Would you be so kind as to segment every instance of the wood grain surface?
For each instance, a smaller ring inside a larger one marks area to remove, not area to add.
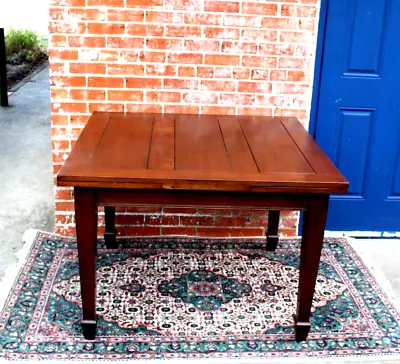
[[[228,191],[281,192],[294,189],[298,192],[317,193],[345,193],[349,184],[298,121],[293,118],[275,117],[153,114],[123,113],[99,113],[92,115],[69,157],[57,177],[59,186],[149,189],[220,190]]]

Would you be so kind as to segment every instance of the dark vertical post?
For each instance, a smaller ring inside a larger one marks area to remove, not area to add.
[[[6,64],[6,55],[5,42],[4,29],[0,27],[0,106],[4,107],[9,106],[8,101],[7,79]]]

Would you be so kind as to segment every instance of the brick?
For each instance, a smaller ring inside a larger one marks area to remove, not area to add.
[[[106,98],[106,91],[102,90],[95,90],[83,89],[79,90],[73,89],[74,90],[70,90],[70,96],[71,100],[80,101],[89,100],[93,101],[100,100],[105,100]]]
[[[181,10],[195,11],[199,11],[203,10],[203,0],[163,0],[165,1],[165,5],[164,5],[166,9]]]
[[[213,78],[214,76],[214,71],[215,71],[213,67],[198,66],[197,69],[197,73],[198,77],[203,78]]]
[[[151,226],[126,226],[124,230],[124,235],[127,236],[155,236],[160,234],[160,229],[159,227]]]
[[[164,52],[145,52],[141,51],[139,55],[139,58],[141,62],[147,62],[160,63],[164,63],[166,59],[166,53]]]
[[[273,109],[264,107],[265,108],[251,106],[253,107],[239,107],[238,110],[238,114],[241,115],[261,116],[272,116],[273,114]]]
[[[150,89],[161,88],[162,84],[161,80],[160,79],[152,78],[127,78],[126,81],[126,88],[137,88]]]
[[[240,35],[240,31],[239,29],[223,27],[224,28],[212,27],[208,27],[204,29],[204,35],[206,38],[225,39],[238,39]]]
[[[204,5],[204,10],[208,12],[219,12],[234,13],[238,13],[240,9],[240,3],[236,1],[213,1],[205,0]]]
[[[177,66],[174,66],[162,64],[146,64],[146,75],[153,76],[176,76],[177,70]]]
[[[116,214],[116,218],[115,221],[116,225],[128,225],[126,224],[133,225],[143,225],[144,223],[144,216],[142,215],[131,215],[133,214],[126,215]]]
[[[194,90],[197,89],[198,85],[198,81],[197,80],[185,79],[164,79],[163,83],[165,89],[190,89]]]
[[[254,80],[269,80],[269,75],[270,71],[267,69],[253,69],[251,72],[251,79]]]
[[[69,46],[74,47],[96,48],[101,48],[105,47],[106,43],[106,38],[102,36],[71,36],[68,38],[68,42]]]
[[[245,217],[215,217],[214,224],[216,226],[233,227],[237,226],[240,227],[244,227],[246,223],[247,218]]]
[[[309,37],[310,37],[308,33],[301,32],[297,32],[281,31],[280,34],[280,39],[279,37],[280,42],[297,43],[306,43],[309,41]]]
[[[64,89],[66,88],[62,88],[54,89],[54,88],[50,90],[50,95],[53,101],[54,100],[68,100],[68,90]]]
[[[209,52],[218,52],[220,49],[220,41],[209,40],[205,40],[201,39],[203,40],[185,40],[184,43],[184,48],[189,51]]]
[[[231,236],[234,237],[257,237],[264,236],[265,234],[265,230],[262,228],[234,228],[232,229],[231,230]]]
[[[107,66],[107,73],[110,75],[144,75],[144,65],[130,64],[110,64],[108,65]]]
[[[241,32],[241,38],[244,40],[251,40],[259,42],[275,42],[277,39],[278,34],[277,31],[260,29],[243,29]]]
[[[304,58],[284,57],[279,57],[278,63],[278,67],[280,68],[295,69],[304,69],[306,66],[306,61]]]
[[[243,27],[260,28],[261,26],[261,17],[259,16],[248,16],[230,15],[226,15],[223,19],[223,25],[226,26]]]
[[[84,34],[86,31],[87,27],[85,23],[73,22],[61,22],[63,23],[55,22],[50,22],[48,26],[48,31],[51,33],[57,33],[78,34]]]
[[[139,102],[143,101],[144,95],[143,91],[139,91],[119,90],[108,90],[107,92],[107,96],[108,100],[113,101],[119,101],[124,102],[122,101],[135,102]]]
[[[289,18],[288,18],[266,17],[263,17],[261,23],[261,27],[264,28],[277,29],[292,30],[297,29],[297,24],[299,23],[295,20],[297,19]]]
[[[119,57],[116,59],[124,63],[126,63],[137,62],[139,58],[139,51],[126,50],[123,50],[119,51]]]
[[[251,105],[255,103],[255,95],[251,94],[221,94],[220,96],[220,100],[221,104],[226,105]]]
[[[206,54],[205,59],[205,64],[216,65],[231,65],[235,66],[240,64],[240,56],[228,55],[218,55]]]
[[[212,227],[208,228],[204,227],[201,227],[196,229],[196,235],[204,237],[230,237],[231,235],[231,229],[229,228],[221,228],[215,227],[217,228]]]
[[[74,202],[70,201],[55,201],[55,207],[56,211],[63,211],[67,212],[70,211],[74,211]]]
[[[259,53],[273,56],[280,55],[294,55],[295,50],[295,46],[292,44],[288,44],[268,43],[261,43],[259,46]]]
[[[52,6],[72,6],[81,7],[86,5],[86,0],[52,0],[51,3]]]
[[[259,105],[266,105],[282,107],[290,107],[291,104],[292,106],[291,98],[282,96],[257,95],[256,103]]]
[[[197,26],[189,26],[171,25],[167,25],[165,28],[165,36],[170,37],[178,37],[193,38],[197,38],[201,37],[201,27]]]
[[[306,110],[302,110],[284,109],[276,109],[274,115],[276,116],[295,117],[299,119],[304,119],[308,117],[308,114]]]
[[[180,102],[181,98],[181,96],[180,92],[167,92],[157,91],[155,92],[146,92],[145,97],[146,97],[146,101],[151,102],[160,102],[175,103]]]
[[[178,76],[183,77],[195,77],[196,75],[196,68],[191,66],[182,66],[178,68]]]
[[[229,41],[225,41],[223,42],[222,43],[222,52],[227,53],[257,53],[257,44],[255,43],[235,42]]]
[[[127,8],[140,7],[148,8],[153,7],[158,7],[163,5],[163,0],[126,0],[126,6]]]
[[[222,15],[218,14],[213,14],[195,13],[191,12],[189,13],[185,13],[184,16],[184,21],[186,24],[201,25],[222,25]]]
[[[281,6],[281,15],[283,16],[298,17],[309,17],[313,18],[316,17],[316,8],[317,7],[313,6],[289,5],[283,4]]]
[[[51,113],[52,112],[65,113],[86,113],[87,111],[87,105],[86,103],[68,102],[55,102],[57,103],[52,103]]]
[[[278,83],[274,84],[274,92],[278,94],[303,94],[308,91],[308,90],[310,86],[309,84],[289,83]]]
[[[200,90],[207,91],[223,91],[227,92],[231,91],[231,92],[236,90],[237,85],[236,81],[227,81],[207,80],[202,80],[200,83]]]
[[[126,107],[126,111],[129,112],[148,113],[161,113],[162,111],[162,105],[158,104],[147,104],[149,105],[143,104],[127,104]]]
[[[315,19],[300,19],[298,23],[299,29],[302,30],[307,30],[312,31],[316,30],[316,26],[317,24]]]
[[[183,15],[182,13],[174,12],[152,11],[146,11],[146,18],[147,22],[154,23],[183,23]]]
[[[215,115],[215,114],[220,115],[235,115],[236,113],[236,107],[230,107],[218,105],[216,106],[201,106],[201,112],[202,114]]]
[[[248,56],[246,55],[242,57],[242,65],[246,67],[258,67],[271,68],[275,68],[277,65],[277,59],[276,57],[272,57]]]
[[[89,112],[92,113],[96,111],[107,112],[123,112],[124,110],[124,105],[121,103],[116,104],[108,103],[89,103]]]
[[[205,226],[212,225],[213,223],[213,218],[210,216],[182,216],[181,215],[180,220],[181,225],[196,226]]]
[[[183,94],[183,101],[189,104],[216,104],[218,101],[218,95],[213,93],[207,92],[188,92]]]
[[[232,78],[232,76],[233,72],[231,68],[227,67],[215,67],[214,72],[215,79],[216,78]]]
[[[99,53],[99,61],[111,62],[118,61],[119,57],[119,55],[118,51],[114,50],[101,50]],[[137,57],[137,52],[136,55]]]
[[[199,108],[198,106],[188,105],[165,105],[164,110],[165,113],[170,113],[177,114],[175,113],[184,114],[198,114],[199,112]]]
[[[86,85],[86,77],[82,76],[50,76],[50,82],[51,86],[60,87],[85,87]]]
[[[52,125],[67,125],[68,123],[68,117],[69,116],[65,115],[52,114],[51,117],[51,121]]]
[[[99,88],[97,87],[104,88],[123,88],[124,86],[124,78],[118,77],[88,77],[88,86],[90,87]]]
[[[240,92],[255,93],[271,93],[272,89],[272,85],[270,83],[264,82],[259,82],[243,81],[239,81],[238,86],[238,91]]]
[[[127,28],[127,32],[129,35],[140,36],[163,36],[164,32],[164,26],[160,25],[137,24],[128,24]]]
[[[144,11],[137,10],[133,10],[119,9],[118,10],[114,9],[108,9],[107,13],[107,17],[108,21],[132,22],[140,22],[144,21]]]
[[[288,81],[300,81],[304,82],[305,81],[309,81],[309,79],[304,71],[290,71],[289,69],[288,74],[288,78],[287,76]]]
[[[124,34],[125,32],[125,24],[121,23],[89,23],[87,26],[88,34],[102,35],[104,34],[109,35]]]
[[[110,48],[120,48],[133,49],[135,48],[142,49],[144,45],[144,39],[139,38],[121,37],[107,37],[107,47]]]
[[[282,70],[271,70],[270,73],[270,80],[273,81],[284,81],[287,79],[287,75],[286,71]]]
[[[178,50],[183,48],[183,40],[170,39],[162,38],[149,38],[151,39],[146,39],[146,47],[150,49],[161,49]]]
[[[250,69],[240,68],[234,68],[233,71],[233,78],[238,79],[249,79],[250,77]]]
[[[68,11],[68,19],[72,19],[76,21],[106,21],[107,17],[107,11],[104,9],[98,9],[78,8],[69,8]]]
[[[70,66],[70,73],[87,74],[105,74],[106,68],[105,64],[87,63],[71,63]]]
[[[169,63],[176,64],[201,64],[203,61],[203,56],[202,54],[188,53],[170,53],[168,57],[168,59]]]
[[[64,35],[56,35],[52,34],[50,35],[49,36],[49,43],[54,47],[66,47],[67,45],[67,37]]]
[[[277,15],[278,9],[278,8],[277,4],[273,4],[257,2],[243,2],[242,7],[242,13],[244,14],[271,15]]]
[[[124,6],[124,0],[86,0],[87,4],[87,6],[106,6],[114,8],[123,8]]]
[[[49,57],[51,61],[62,60],[78,60],[78,54],[79,54],[77,50],[64,49],[60,50],[53,49],[49,49]]]
[[[53,7],[49,9],[49,18],[52,20],[63,20],[67,19],[68,13],[66,9],[67,8],[55,8]]]
[[[51,66],[52,68],[51,72],[53,76],[54,75],[59,75],[68,74],[69,72],[69,63],[64,63],[52,62]]]
[[[55,200],[71,200],[72,198],[72,193],[71,189],[62,189],[58,187],[58,188],[55,189],[55,194],[54,196]],[[63,145],[62,143],[64,142],[60,141],[54,141],[52,142],[57,144],[55,145]],[[67,143],[69,144],[68,141]],[[62,149],[61,147],[60,149]]]
[[[94,62],[99,61],[100,56],[99,58],[100,53],[99,50],[95,49],[80,49],[78,52],[78,60],[82,62]]]
[[[196,229],[194,228],[182,227],[162,227],[161,230],[162,235],[177,235],[190,236],[194,236],[196,232]]]

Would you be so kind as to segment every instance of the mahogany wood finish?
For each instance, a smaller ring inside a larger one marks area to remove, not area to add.
[[[278,239],[279,214],[281,210],[304,210],[298,303],[295,319],[296,341],[306,340],[310,325],[310,312],[321,251],[329,197],[329,193],[346,193],[349,184],[296,119],[243,116],[203,116],[198,115],[94,113],[82,133],[74,148],[57,177],[58,186],[74,186],[77,231],[83,308],[82,324],[85,338],[94,339],[96,329],[95,300],[95,277],[97,206],[105,206],[106,225],[105,236],[108,247],[116,247],[115,230],[115,205],[199,206],[217,208],[249,208],[270,210],[267,238],[267,250],[275,250]]]

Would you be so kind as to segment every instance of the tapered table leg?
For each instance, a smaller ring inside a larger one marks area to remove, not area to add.
[[[307,210],[304,212],[303,221],[303,231],[300,261],[297,311],[295,318],[295,333],[296,341],[305,341],[310,329],[310,317],[313,298],[320,259],[324,236],[329,199],[329,195],[316,195],[309,197]]]
[[[104,207],[105,215],[105,230],[104,237],[107,248],[112,249],[118,248],[116,240],[115,219],[115,207],[113,206],[106,206]]]
[[[93,189],[85,188],[76,188],[74,193],[75,197],[75,212],[78,252],[79,256],[79,265],[81,288],[82,306],[83,310],[82,319],[82,328],[85,339],[92,340],[95,338],[97,322],[96,317],[96,267],[97,245],[97,210],[96,195]]]
[[[276,210],[270,210],[268,213],[268,228],[266,236],[267,238],[267,243],[266,250],[269,251],[275,251],[279,239],[278,235],[278,231],[280,215],[280,211]]]

